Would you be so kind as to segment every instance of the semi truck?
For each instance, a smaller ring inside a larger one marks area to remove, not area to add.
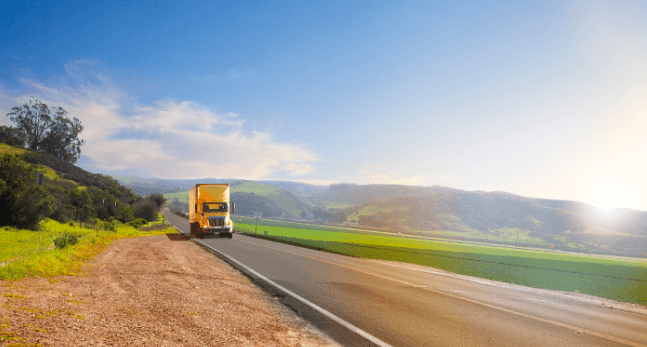
[[[207,234],[232,237],[234,230],[234,224],[230,217],[230,213],[235,213],[235,204],[230,202],[230,189],[229,184],[197,184],[189,191],[189,211],[190,235],[202,238]]]

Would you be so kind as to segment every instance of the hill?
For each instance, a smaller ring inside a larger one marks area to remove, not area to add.
[[[132,222],[136,217],[132,206],[143,199],[136,195],[129,189],[121,185],[114,179],[108,176],[88,172],[76,166],[49,154],[8,146],[0,143],[0,154],[17,154],[21,156],[23,162],[44,174],[43,186],[51,203],[47,203],[50,207],[43,210],[40,215],[62,222],[80,219],[83,205],[85,207],[84,218],[95,218],[103,216],[105,220],[115,218],[123,222]],[[84,196],[87,201],[83,203]]]
[[[298,218],[302,211],[308,213],[312,213],[314,205],[307,201],[307,198],[297,196],[291,192],[269,185],[257,183],[252,181],[238,180],[240,181],[224,182],[202,181],[201,183],[207,182],[214,183],[231,183],[231,198],[232,202],[236,203],[236,214],[248,216],[253,216],[255,212],[261,212],[266,217],[286,219]],[[179,205],[183,206],[184,212],[188,207],[188,189],[181,192],[163,194],[171,205],[178,207],[174,203],[174,197],[178,200]]]
[[[592,206],[579,202],[529,198],[503,192],[471,192],[436,186],[431,188],[369,185],[365,186],[349,186],[322,194],[316,194],[312,197],[335,197],[337,202],[344,203],[372,200],[363,204],[338,209],[347,215],[349,219],[363,225],[415,232],[446,238],[486,241],[508,244],[519,244],[543,247],[554,247],[571,250],[605,252],[642,256],[647,254],[647,212],[623,209],[615,211],[616,217],[612,218]]]
[[[261,196],[266,198],[281,210],[279,211],[267,211],[262,214],[265,216],[283,218],[298,218],[302,212],[311,213],[315,207],[304,200],[304,199],[290,192],[270,185],[247,181],[237,181],[232,184],[231,193],[232,191],[232,201],[235,201],[237,205],[237,211],[244,215],[253,215],[253,213],[247,199],[256,196]],[[254,195],[244,195],[239,193],[246,193]]]
[[[173,179],[145,178],[134,176],[127,176],[113,175],[111,176],[123,185],[129,188],[135,193],[142,196],[159,193],[164,194],[187,191],[196,184],[201,183],[227,183],[237,181],[240,179],[212,178],[188,179]],[[279,181],[250,181],[275,187],[295,194],[306,196],[315,193],[327,191],[328,186],[314,185],[299,182]]]
[[[327,187],[280,181],[251,181],[208,179],[209,183],[232,182],[232,199],[237,205],[237,213],[251,216],[255,212],[263,212],[263,216],[275,218],[298,218],[302,211],[311,214],[317,209],[334,213],[343,212],[351,222],[356,222],[365,227],[421,233],[443,238],[492,242],[504,244],[562,248],[567,250],[590,251],[637,255],[645,255],[647,251],[647,212],[624,209],[619,209],[605,213],[583,202],[530,198],[503,192],[466,191],[442,186],[423,187],[396,185],[376,185],[334,184]],[[195,184],[207,180],[150,180],[146,183],[143,179],[131,184],[164,184],[170,191],[183,186],[185,190],[175,190],[176,194],[167,194],[168,198],[187,196],[188,189]]]

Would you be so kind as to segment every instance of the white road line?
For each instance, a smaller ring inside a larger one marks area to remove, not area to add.
[[[458,299],[474,303],[479,305],[506,312],[523,317],[558,326],[582,333],[586,333],[590,335],[632,346],[641,347],[647,347],[647,345],[622,339],[617,337],[578,327],[552,320],[541,318],[504,308],[482,302],[427,288],[422,288],[432,292],[452,297]],[[257,275],[271,284],[297,299],[317,310],[323,314],[336,321],[344,326],[348,325],[360,331],[360,333],[350,328],[348,328],[362,336],[361,332],[383,343],[378,346],[389,346],[389,345],[336,316],[301,297],[284,288],[243,265],[232,258],[206,245],[198,240],[194,239],[192,240],[203,245],[219,254],[221,254]],[[353,268],[355,270],[371,274],[380,277],[404,283],[404,281],[393,279],[373,273]],[[335,263],[326,261],[322,259],[311,257],[296,253],[287,251],[282,251],[333,264]],[[497,285],[483,281],[475,280],[478,282],[503,287],[502,285]],[[334,264],[346,268],[352,268],[344,265]],[[418,270],[417,271],[434,273],[432,271]],[[421,286],[409,283],[416,288]],[[274,248],[266,246],[258,245],[259,246],[274,249]],[[274,250],[280,251],[278,248]]]
[[[353,332],[363,337],[373,343],[381,347],[392,347],[389,344],[366,332],[313,303],[295,293],[292,292],[269,279],[226,254],[210,246],[199,240],[193,239],[193,241],[200,244],[204,247],[208,248],[240,267],[252,274],[260,278],[274,287],[300,301],[305,304]]]
[[[527,297],[524,299],[531,300],[544,302],[548,302],[548,300],[533,298]]]

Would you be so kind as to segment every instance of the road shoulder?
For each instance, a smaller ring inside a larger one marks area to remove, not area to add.
[[[176,234],[117,240],[92,262],[85,274],[48,279],[42,278],[28,278],[18,281],[0,281],[0,300],[3,307],[0,324],[0,344],[11,343],[50,345],[158,345],[162,346],[215,344],[245,346],[327,346],[336,344],[286,308],[277,303],[240,273],[182,235]]]

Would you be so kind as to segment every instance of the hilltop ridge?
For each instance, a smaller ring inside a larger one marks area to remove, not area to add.
[[[502,191],[468,191],[436,185],[429,187],[379,184],[362,185],[354,184],[334,184],[325,188],[299,183],[291,185],[284,182],[214,179],[207,179],[211,183],[230,183],[232,187],[232,201],[236,202],[238,214],[251,216],[255,212],[262,212],[264,217],[283,219],[300,219],[302,212],[312,217],[318,210],[333,213],[343,212],[349,221],[363,227],[412,233],[450,239],[487,241],[501,244],[552,247],[583,252],[591,251],[647,256],[647,212],[627,209],[617,209],[613,211],[602,211],[583,202],[526,197]],[[183,197],[191,186],[205,180],[177,180],[173,182],[158,179],[157,183],[176,189],[174,194],[167,194],[168,198]],[[299,194],[293,190],[300,187],[309,194]],[[183,189],[171,185],[180,182],[184,185]],[[293,187],[291,191],[280,187]]]

